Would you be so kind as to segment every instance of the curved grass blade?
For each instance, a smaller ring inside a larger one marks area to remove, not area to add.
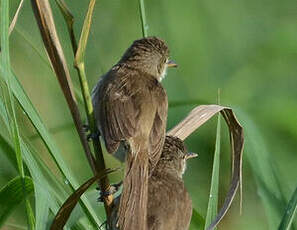
[[[87,43],[91,25],[93,12],[96,0],[90,0],[87,13],[84,22],[83,26],[78,45],[77,51],[75,55],[75,68],[77,69],[82,92],[84,101],[87,118],[91,133],[95,133],[97,130],[96,121],[95,121],[93,104],[92,102],[88,84],[85,71],[85,66],[84,59]],[[92,140],[96,161],[97,173],[106,169],[105,163],[101,145],[100,140],[101,139],[97,138]],[[104,197],[104,207],[108,218],[109,218],[113,196],[109,195]],[[99,180],[99,186],[102,192],[104,193],[108,190],[110,186],[109,182],[108,177],[104,177]],[[75,48],[73,46],[73,51]]]
[[[48,131],[35,108],[19,82],[16,76],[10,73],[12,82],[12,90],[15,97],[30,120],[32,124],[41,137],[44,143],[55,162],[60,171],[65,178],[69,181],[69,185],[73,190],[79,186],[75,178],[62,157],[59,149],[55,142],[50,135]],[[96,213],[87,199],[84,195],[81,197],[82,201],[82,207],[85,207],[84,211],[85,210],[88,217],[93,219],[96,222],[98,226],[100,226],[100,222],[96,215]],[[2,77],[3,72],[3,68],[0,64],[0,77]]]
[[[32,6],[37,23],[38,23],[40,32],[46,49],[53,68],[55,72],[64,95],[71,113],[73,119],[78,132],[80,140],[85,151],[84,151],[87,159],[94,173],[96,173],[95,159],[92,154],[84,131],[83,130],[83,126],[81,118],[71,80],[69,70],[67,66],[66,60],[58,37],[50,5],[48,1],[35,0],[31,0]]]
[[[220,138],[221,127],[220,118],[220,114],[218,114],[217,130],[216,137],[215,149],[213,163],[212,175],[210,192],[209,195],[209,200],[208,205],[206,218],[205,229],[208,227],[215,218],[217,214],[218,197],[219,183],[219,176],[220,156],[220,142],[221,136]]]
[[[0,19],[1,21],[1,45],[2,49],[1,58],[0,62],[3,67],[3,76],[7,87],[2,86],[2,89],[7,89],[8,98],[4,98],[7,116],[9,119],[9,124],[10,134],[13,140],[15,151],[16,158],[19,174],[22,179],[23,191],[25,199],[25,204],[27,216],[27,220],[29,229],[34,229],[35,221],[33,212],[29,201],[26,197],[26,193],[24,177],[25,177],[23,164],[22,153],[20,145],[20,137],[19,130],[17,122],[14,101],[14,99],[11,88],[11,75],[10,77],[11,69],[10,63],[9,40],[9,0],[3,0],[1,3]]]
[[[29,148],[29,144],[25,144],[21,138],[21,148],[23,153],[23,157],[25,162],[28,166],[34,182],[35,186],[34,187],[35,199],[36,221],[36,229],[46,229],[48,221],[48,214],[50,209],[52,213],[57,213],[59,209],[58,203],[62,204],[68,196],[65,186],[61,185],[57,179],[50,171],[40,158],[39,158],[37,153],[32,146]],[[4,106],[0,99],[0,117],[2,117],[5,124],[8,126],[8,121],[7,116],[5,116]],[[6,141],[4,137],[0,135],[0,139],[4,141],[6,149],[10,150],[14,155],[14,150],[10,146],[10,144]],[[71,228],[73,224],[69,226],[67,226],[67,230],[71,226]],[[3,143],[3,142],[0,142],[0,148]]]
[[[33,182],[31,178],[26,176],[27,177],[22,178],[18,176],[13,179],[6,184],[0,191],[0,228],[4,223],[7,218],[16,207],[30,195],[33,193],[34,189]],[[26,192],[25,194],[23,191],[23,182]]]
[[[193,209],[192,216],[191,220],[190,229],[195,230],[203,230],[205,225],[205,219],[200,215],[196,209]]]
[[[54,213],[57,209],[58,211],[58,206],[56,202],[53,198],[50,192],[51,191],[50,187],[44,177],[42,172],[35,161],[35,159],[31,157],[38,154],[32,154],[24,143],[21,137],[20,139],[21,149],[23,154],[22,155],[24,161],[28,167],[30,174],[33,178],[34,184],[37,186],[34,186],[35,199],[36,219],[35,223],[36,225],[36,229],[45,229],[48,211],[50,207]],[[0,146],[8,158],[15,156],[15,151],[6,140],[3,136],[0,135]],[[6,111],[0,97],[0,117],[2,117],[4,124],[9,128],[9,122]],[[10,160],[15,168],[17,168],[17,164],[15,158]],[[29,174],[29,172],[26,173]],[[30,212],[33,213],[33,211]]]
[[[278,230],[289,230],[293,221],[294,217],[296,213],[297,207],[297,186],[288,204],[284,213],[284,215],[281,222],[279,227]]]
[[[110,173],[117,171],[119,169],[106,169],[106,170],[100,173],[87,181],[76,190],[64,203],[56,215],[52,224],[50,228],[50,230],[58,230],[63,229],[63,228],[67,221],[71,213],[78,202],[82,194],[94,183],[101,178],[106,176]]]
[[[240,194],[242,194],[241,184],[242,182],[242,157],[244,142],[243,129],[233,112],[231,108],[226,107],[218,105],[201,105],[193,109],[184,120],[183,120],[173,128],[167,132],[167,135],[171,135],[176,136],[183,140],[184,140],[192,133],[212,117],[219,112],[222,114],[227,124],[229,129],[231,146],[232,164],[232,176],[229,189],[222,207],[220,209],[215,219],[207,229],[208,230],[214,229],[224,216],[230,207],[235,195],[238,188],[240,185]]]
[[[2,135],[0,133],[0,149],[3,154],[5,154],[5,155],[13,167],[17,170],[18,168],[14,150]],[[29,172],[27,167],[25,163],[24,167],[24,171],[25,175],[29,175]],[[0,107],[3,106],[2,102],[1,104],[0,102]],[[0,110],[4,108],[0,108],[0,109]]]
[[[10,35],[14,28],[16,24],[19,14],[24,2],[24,0],[21,0],[15,14],[11,23],[9,27],[9,35]]]
[[[280,178],[277,179],[278,175],[274,166],[274,161],[269,151],[262,134],[261,133],[257,126],[250,118],[246,113],[238,109],[237,108],[236,112],[243,122],[242,122],[245,129],[246,143],[246,153],[245,155],[252,170],[257,186],[258,193],[263,203],[263,205],[270,229],[274,229],[278,226],[280,222],[287,202],[281,188],[282,184]]]
[[[146,22],[145,8],[144,4],[144,0],[139,0],[139,9],[141,22],[142,28],[142,33],[143,37],[147,37],[148,35],[148,26]]]

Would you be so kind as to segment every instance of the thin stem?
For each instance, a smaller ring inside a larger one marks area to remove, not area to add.
[[[19,5],[14,16],[12,21],[9,27],[9,35],[10,35],[14,28],[16,24],[20,11],[23,5],[24,0],[21,0]]]
[[[0,31],[1,29],[0,39],[1,37],[1,47],[3,48],[3,52],[1,54],[1,58],[0,63],[3,67],[4,70],[6,87],[8,94],[8,98],[5,102],[5,106],[7,114],[10,119],[10,133],[14,143],[15,152],[18,169],[21,178],[22,188],[23,193],[25,198],[25,204],[27,216],[28,226],[29,230],[34,229],[35,224],[35,220],[29,199],[26,196],[25,179],[25,175],[23,163],[22,153],[20,145],[20,137],[19,128],[17,123],[15,107],[14,102],[14,98],[12,93],[11,84],[11,75],[10,77],[11,70],[10,62],[9,41],[9,0],[5,0],[1,2],[0,14],[1,26]],[[14,20],[16,23],[17,15]],[[17,11],[16,15],[19,13]],[[12,28],[15,26],[13,24]]]
[[[89,4],[87,15],[86,15],[78,46],[77,45],[73,30],[73,18],[65,3],[60,0],[56,0],[64,17],[67,22],[68,29],[72,44],[73,51],[75,55],[75,67],[77,70],[79,78],[84,101],[87,118],[91,133],[96,133],[97,129],[96,122],[94,116],[94,111],[89,88],[85,72],[84,57],[89,33],[91,25],[92,16],[96,0],[91,0]],[[96,158],[96,168],[98,173],[106,169],[102,149],[99,138],[93,139],[93,146]],[[103,193],[107,191],[110,186],[108,178],[104,176],[99,182],[100,189]],[[104,198],[104,204],[107,215],[108,219],[110,212],[110,206],[113,199],[112,195],[111,195]]]
[[[144,0],[139,0],[139,6],[140,16],[142,27],[142,33],[143,37],[147,37],[148,35],[148,26],[146,22],[145,8],[144,4]]]
[[[73,28],[74,18],[72,14],[66,4],[63,0],[56,0],[57,5],[58,5],[67,24],[67,28],[70,36],[71,42],[73,48],[74,56],[77,50],[77,44],[76,42]]]

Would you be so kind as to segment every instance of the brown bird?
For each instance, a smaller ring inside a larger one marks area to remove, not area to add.
[[[197,154],[188,152],[183,142],[178,137],[166,136],[161,157],[148,181],[148,187],[147,224],[147,230],[188,230],[192,214],[192,203],[189,195],[183,183],[182,176],[186,168],[186,160],[197,156]],[[111,217],[111,229],[116,230],[117,217],[116,213],[118,208],[120,196],[114,200],[114,206]]]
[[[121,144],[129,147],[129,152],[126,158],[126,168],[122,196],[119,209],[119,225],[121,230],[146,230],[146,224],[147,197],[148,189],[147,184],[149,174],[148,168],[153,170],[160,157],[165,137],[168,104],[166,92],[160,83],[165,76],[167,67],[177,65],[169,60],[169,50],[163,40],[155,37],[148,37],[134,41],[117,64],[103,76],[93,90],[92,95],[92,99],[94,107],[94,114],[97,122],[98,128],[105,142],[106,148],[109,153],[115,153]]]

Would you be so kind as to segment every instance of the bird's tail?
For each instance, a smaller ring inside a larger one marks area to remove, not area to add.
[[[136,154],[128,154],[127,159],[126,175],[123,184],[123,191],[121,197],[118,215],[119,219],[118,224],[120,230],[147,230],[147,211],[148,189],[148,153],[145,151],[141,151]]]

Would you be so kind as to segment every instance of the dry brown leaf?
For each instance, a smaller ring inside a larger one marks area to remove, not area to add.
[[[90,179],[83,184],[70,196],[67,199],[63,204],[56,215],[51,225],[50,230],[62,230],[70,216],[74,208],[78,202],[83,193],[93,184],[98,180],[99,180],[111,173],[112,173],[118,170],[120,168],[115,168],[117,169],[107,169]]]
[[[31,0],[32,5],[36,20],[37,20],[46,50],[52,66],[55,72],[65,97],[69,107],[77,130],[88,160],[95,175],[96,173],[95,159],[92,154],[85,134],[83,130],[83,125],[81,119],[74,92],[69,72],[64,54],[57,34],[51,8],[48,0]]]
[[[24,0],[21,0],[19,5],[14,16],[12,21],[11,22],[11,23],[9,27],[9,35],[10,35],[14,28],[16,24],[19,14],[24,2]]]
[[[177,125],[169,131],[166,134],[178,137],[183,140],[184,140],[191,134],[207,121],[219,112],[222,114],[228,126],[229,130],[231,144],[232,166],[232,178],[230,184],[229,190],[227,194],[224,202],[215,219],[207,229],[208,230],[213,230],[222,219],[228,210],[233,200],[239,185],[240,187],[240,198],[242,195],[242,190],[241,186],[242,182],[242,157],[244,142],[243,128],[241,126],[231,108],[226,107],[218,105],[201,105],[193,109],[184,120],[183,120]]]

